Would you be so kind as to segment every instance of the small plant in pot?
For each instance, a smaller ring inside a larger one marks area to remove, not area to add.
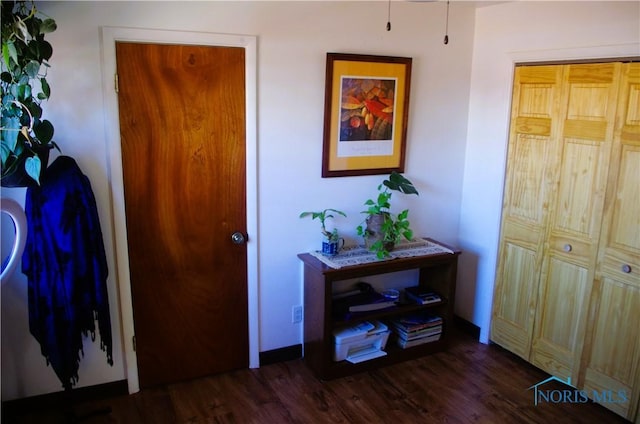
[[[33,2],[3,0],[1,5],[2,47],[1,74],[1,96],[2,100],[1,113],[1,181],[3,186],[14,187],[21,187],[39,183],[41,172],[47,165],[50,149],[57,146],[52,140],[54,128],[50,121],[42,118],[41,102],[48,99],[51,93],[46,77],[49,66],[48,62],[53,52],[51,44],[44,40],[45,35],[56,30],[55,20],[46,17],[42,18]]]
[[[367,210],[362,212],[368,214],[363,224],[357,226],[357,234],[365,238],[365,245],[370,251],[375,252],[379,259],[389,256],[389,253],[403,237],[408,240],[412,239],[413,235],[408,218],[409,210],[405,209],[397,215],[392,214],[390,201],[392,196],[392,191],[397,191],[406,194],[419,194],[412,182],[402,175],[394,171],[378,187],[379,192],[376,200],[368,199],[365,203]]]
[[[340,242],[344,245],[344,240],[340,238],[337,228],[335,228],[330,232],[326,227],[327,220],[335,218],[335,214],[337,214],[346,217],[345,213],[339,210],[329,208],[321,211],[313,212],[302,212],[299,217],[304,218],[311,215],[312,220],[319,219],[321,224],[321,232],[324,237],[322,244],[322,253],[332,255],[336,255],[341,247]]]

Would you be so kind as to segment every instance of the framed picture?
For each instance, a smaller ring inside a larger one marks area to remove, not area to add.
[[[332,53],[327,52],[322,177],[336,177],[362,175],[385,174],[395,171],[402,173],[404,169],[409,101],[412,58]]]

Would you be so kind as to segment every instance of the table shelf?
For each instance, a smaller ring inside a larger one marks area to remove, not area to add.
[[[304,360],[318,378],[326,380],[352,374],[411,359],[446,349],[453,317],[458,258],[460,251],[431,239],[426,240],[447,247],[450,252],[400,258],[338,268],[332,268],[309,253],[303,253],[298,255],[304,266]],[[334,339],[333,334],[334,329],[366,320],[384,320],[414,313],[425,311],[443,318],[443,328],[440,340],[404,349],[398,347],[391,336],[385,349],[388,355],[356,364],[345,361],[333,362]],[[407,270],[418,269],[418,279],[417,284],[442,295],[443,301],[425,305],[403,303],[396,307],[353,316],[348,319],[334,319],[332,303],[334,283],[352,279]]]

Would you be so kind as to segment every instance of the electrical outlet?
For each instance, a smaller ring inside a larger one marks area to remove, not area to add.
[[[302,306],[298,305],[299,306],[294,306],[292,310],[292,323],[298,323],[302,322],[303,316],[303,310]]]

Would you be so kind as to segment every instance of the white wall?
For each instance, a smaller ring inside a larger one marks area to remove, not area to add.
[[[386,32],[387,4],[383,2],[39,2],[41,9],[57,21],[59,29],[48,38],[54,47],[49,76],[53,96],[45,107],[45,115],[56,125],[56,140],[66,154],[74,157],[91,181],[97,199],[110,271],[108,283],[114,334],[114,367],[109,367],[97,345],[87,341],[81,365],[79,387],[126,379],[122,347],[120,313],[109,181],[109,147],[105,138],[99,27],[112,26],[254,35],[258,37],[258,229],[259,282],[260,352],[302,343],[302,326],[291,323],[291,307],[302,303],[301,265],[295,254],[319,247],[319,223],[297,218],[301,211],[330,207],[342,209],[350,216],[337,222],[351,243],[356,243],[355,228],[361,221],[362,203],[374,194],[382,176],[321,179],[321,162],[326,52],[339,52],[413,57],[406,174],[414,181],[422,195],[406,199],[396,196],[398,208],[409,207],[415,232],[451,243],[456,243],[462,186],[473,35],[474,10],[468,5],[451,5],[448,46],[443,45],[445,4],[393,2],[391,14],[392,31]],[[6,400],[58,391],[61,385],[41,356],[37,344],[28,332],[26,280],[18,271],[2,288],[2,400]],[[2,196],[24,201],[24,189],[2,189]],[[3,219],[3,246],[10,239]]]
[[[456,308],[457,313],[481,327],[481,341],[487,342],[489,335],[490,315],[496,263],[508,134],[511,88],[514,63],[550,60],[572,60],[598,58],[640,56],[640,2],[516,2],[478,9],[476,16],[467,143],[462,205],[460,217],[459,244],[465,252],[459,268],[461,273]]]
[[[258,37],[258,120],[260,351],[266,351],[303,342],[300,325],[291,324],[291,307],[301,303],[301,268],[295,254],[316,248],[319,241],[318,223],[296,218],[300,211],[331,207],[347,211],[349,219],[337,221],[353,244],[363,202],[374,193],[381,176],[320,179],[325,61],[326,52],[411,56],[413,63],[406,174],[418,185],[421,197],[397,198],[397,206],[411,208],[411,221],[417,233],[461,246],[464,251],[461,261],[455,312],[482,327],[483,338],[487,339],[499,227],[512,67],[515,59],[555,59],[638,54],[639,12],[638,2],[506,3],[474,9],[468,4],[451,2],[448,46],[443,46],[445,3],[392,2],[392,32],[386,32],[387,3],[379,2],[144,2],[41,2],[41,9],[57,20],[59,29],[49,37],[55,49],[50,74],[53,95],[44,112],[56,127],[56,139],[66,154],[73,156],[91,179],[100,211],[110,269],[109,290],[114,328],[114,368],[107,365],[102,351],[88,342],[81,365],[79,387],[125,379],[120,328],[110,195],[107,152],[102,105],[99,26],[114,26],[254,35]],[[2,287],[2,400],[6,400],[60,390],[60,385],[28,332],[25,279],[19,272]],[[2,189],[2,195],[24,201],[24,189]],[[3,219],[3,254],[7,238]]]

